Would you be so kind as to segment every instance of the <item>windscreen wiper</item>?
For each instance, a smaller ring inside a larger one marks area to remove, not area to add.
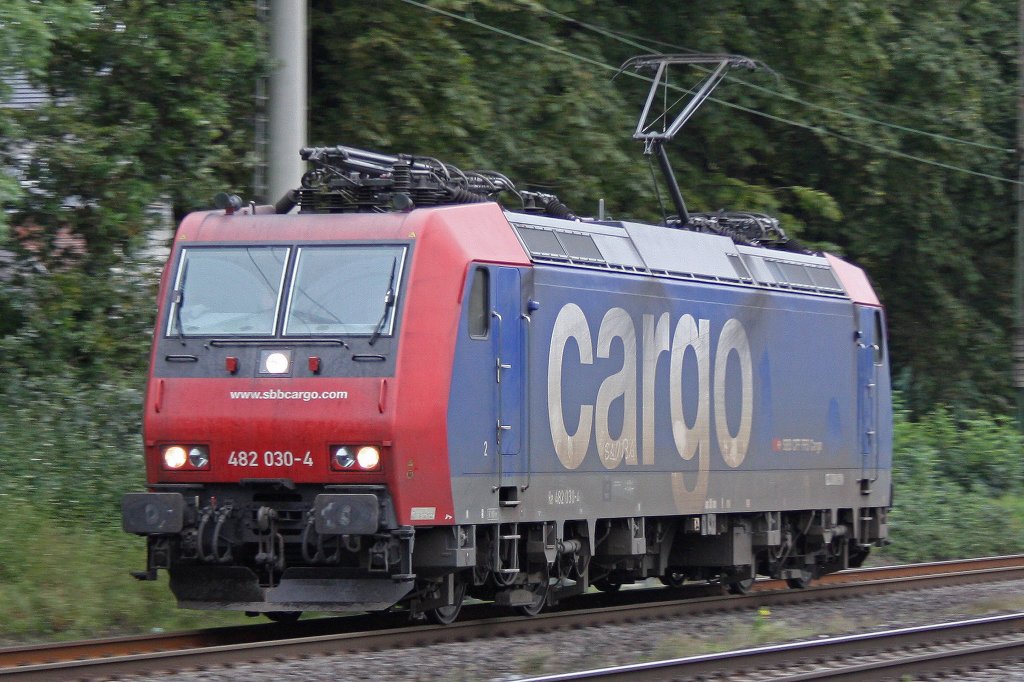
[[[374,331],[369,340],[369,345],[372,346],[380,336],[387,318],[389,309],[394,305],[394,282],[396,274],[398,257],[396,256],[393,261],[387,290],[384,297],[384,308],[380,319]]]
[[[184,301],[184,292],[188,269],[189,261],[186,253],[182,266],[181,276],[179,280],[178,287],[174,291],[173,303],[175,307],[174,318],[174,322],[179,340],[183,346],[185,342],[181,316],[181,311]]]

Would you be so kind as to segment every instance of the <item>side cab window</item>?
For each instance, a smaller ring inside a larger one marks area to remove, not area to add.
[[[476,267],[473,272],[468,307],[468,328],[471,338],[480,339],[487,338],[489,334],[491,314],[489,271],[484,267]]]
[[[874,337],[875,341],[874,348],[874,362],[877,366],[883,364],[885,355],[884,351],[886,342],[882,318],[882,314],[880,310],[874,311]]]

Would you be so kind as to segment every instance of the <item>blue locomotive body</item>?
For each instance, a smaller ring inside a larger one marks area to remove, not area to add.
[[[726,237],[627,223],[575,222],[507,215],[533,267],[478,263],[468,273],[448,412],[454,522],[554,525],[548,534],[560,539],[577,533],[586,537],[594,582],[613,585],[654,575],[732,580],[759,572],[786,577],[800,586],[816,574],[860,562],[869,545],[887,541],[885,514],[891,498],[891,407],[883,312],[860,270],[836,258],[737,245]],[[482,398],[478,383],[489,375],[493,390]],[[807,543],[811,528],[819,539]]]

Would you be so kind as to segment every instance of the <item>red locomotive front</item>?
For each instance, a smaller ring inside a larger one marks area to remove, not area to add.
[[[163,279],[144,420],[148,492],[126,495],[123,508],[124,530],[148,536],[148,567],[137,577],[154,578],[158,567],[169,570],[171,586],[182,606],[282,613],[313,609],[382,609],[399,601],[417,587],[429,586],[430,568],[412,568],[415,526],[451,526],[452,504],[445,435],[446,407],[439,397],[448,395],[460,293],[469,258],[452,236],[495,218],[504,222],[496,205],[381,215],[274,215],[261,209],[193,214],[181,226]]]

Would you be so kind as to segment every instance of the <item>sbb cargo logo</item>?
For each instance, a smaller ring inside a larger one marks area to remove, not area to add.
[[[684,488],[681,474],[672,475],[678,498],[703,494],[707,486],[711,437],[711,413],[714,409],[715,434],[721,455],[728,466],[736,468],[744,461],[750,442],[753,410],[752,359],[746,331],[741,321],[731,318],[724,323],[712,358],[712,330],[710,321],[684,314],[673,324],[669,313],[643,315],[639,348],[634,320],[626,310],[616,307],[608,310],[601,321],[595,350],[587,316],[577,304],[569,303],[562,307],[555,320],[550,341],[547,383],[549,425],[555,451],[564,468],[575,469],[581,465],[596,434],[597,451],[603,466],[611,470],[623,464],[654,464],[655,442],[655,403],[660,392],[668,391],[674,445],[682,460],[698,457],[698,479],[692,491]],[[570,340],[578,346],[580,364],[593,365],[595,352],[598,358],[608,358],[614,338],[620,340],[624,349],[622,368],[603,379],[593,402],[580,404],[579,420],[571,434],[563,413],[563,384],[573,376],[572,368],[565,368],[565,351]],[[726,373],[731,353],[738,364],[740,385],[738,429],[730,433],[726,413],[727,398],[737,399],[726,395]],[[696,357],[697,404],[695,414],[684,414],[683,393],[683,368],[685,355],[691,348]],[[623,400],[624,417],[620,434],[616,437],[610,433],[609,414],[613,401]],[[670,353],[669,386],[655,386],[659,356]],[[637,449],[638,413],[640,417],[641,448]],[[638,410],[638,384],[643,387]]]

